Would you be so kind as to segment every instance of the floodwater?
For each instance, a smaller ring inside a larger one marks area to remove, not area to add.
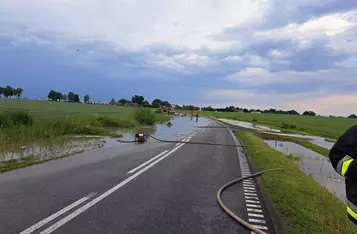
[[[72,140],[59,142],[55,142],[44,144],[35,144],[21,147],[20,149],[0,153],[0,162],[2,161],[15,160],[19,160],[23,159],[27,157],[33,157],[37,160],[40,161],[52,158],[56,158],[78,153],[87,150],[103,147],[105,143],[102,138],[95,137],[91,138],[85,137],[87,138],[73,138]]]
[[[305,174],[311,176],[312,178],[323,186],[327,188],[327,190],[334,194],[342,201],[346,204],[345,183],[344,178],[337,173],[332,166],[328,158],[302,146],[295,143],[282,141],[269,140],[265,140],[266,143],[273,148],[287,155],[291,154],[298,157],[298,160],[293,160],[300,168]]]
[[[260,130],[265,130],[273,132],[279,133],[282,132],[278,129],[272,128],[265,126],[257,124],[253,125],[252,123],[240,121],[227,119],[217,119],[223,122],[225,122],[234,125],[249,129]]]
[[[158,138],[164,138],[173,136],[177,136],[189,133],[200,130],[195,126],[199,125],[200,126],[206,126],[215,122],[211,119],[200,117],[199,118],[186,116],[187,117],[173,116],[170,121],[173,125],[172,127],[168,127],[165,122],[165,124],[158,124],[152,127],[148,126],[144,126],[131,128],[119,129],[114,129],[112,128],[107,130],[112,132],[122,134],[123,136],[120,140],[134,140],[135,133],[144,132],[151,134]],[[153,139],[148,139],[151,140]]]
[[[270,132],[263,132],[265,133],[283,136],[289,136],[301,138],[305,139],[310,142],[314,144],[318,145],[326,149],[330,150],[334,144],[334,143],[326,141],[325,138],[317,136],[305,135],[299,134],[295,134],[281,133],[280,130],[259,125],[254,125],[251,123],[239,121],[224,119],[219,119],[219,120],[235,125],[245,128],[259,130],[266,130]]]
[[[54,142],[50,144],[41,144],[43,145],[36,144],[24,146],[19,149],[6,152],[0,152],[0,167],[2,162],[10,160],[22,160],[29,157],[33,157],[33,159],[40,161],[48,159],[61,157],[63,156],[70,155],[93,149],[104,147],[120,146],[121,147],[126,144],[120,143],[114,138],[99,136],[74,136],[71,140],[59,142]],[[124,136],[120,140],[134,140],[135,133],[140,132],[147,132],[159,138],[166,138],[172,136],[178,136],[190,133],[194,131],[200,131],[195,125],[205,126],[215,122],[211,120],[204,118],[172,116],[170,122],[174,125],[170,128],[165,124],[158,124],[154,126],[142,126],[134,128],[124,128],[126,129],[110,128],[105,129],[109,132],[122,134]],[[149,142],[154,140],[149,138]]]

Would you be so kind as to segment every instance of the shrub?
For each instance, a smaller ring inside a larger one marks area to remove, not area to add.
[[[137,122],[141,124],[152,125],[156,122],[157,118],[156,114],[152,111],[148,109],[141,108],[137,108],[134,113],[134,117]]]
[[[13,125],[20,125],[27,126],[32,125],[33,121],[32,117],[26,112],[20,111],[16,111],[12,112],[4,112],[1,114],[0,115],[0,127],[3,128],[7,128],[12,126]]]

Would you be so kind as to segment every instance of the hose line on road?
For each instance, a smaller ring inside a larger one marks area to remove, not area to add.
[[[218,190],[217,195],[217,201],[221,208],[231,217],[242,225],[244,226],[253,232],[259,234],[266,234],[266,233],[255,227],[236,215],[223,203],[221,196],[224,190],[233,185],[247,179],[256,177],[262,175],[262,174],[267,172],[280,170],[284,170],[284,168],[272,168],[274,169],[270,169],[258,172],[249,176],[241,177],[231,181],[224,185]]]

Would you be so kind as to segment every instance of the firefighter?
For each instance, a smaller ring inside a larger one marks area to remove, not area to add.
[[[348,217],[353,223],[357,225],[357,159],[357,125],[355,125],[350,128],[344,133],[340,137],[331,149],[329,153],[329,157],[333,167],[339,174],[345,178],[346,193],[347,201],[347,211]]]

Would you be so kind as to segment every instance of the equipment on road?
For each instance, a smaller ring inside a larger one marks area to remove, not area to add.
[[[329,157],[333,167],[336,171],[338,173],[345,178],[346,189],[347,205],[347,211],[348,217],[353,223],[357,225],[357,159],[357,124],[351,127],[343,134],[340,137],[336,142],[331,149],[329,153]]]
[[[256,177],[262,175],[263,173],[280,170],[285,170],[282,168],[273,168],[275,169],[270,169],[258,172],[249,176],[242,177],[231,181],[224,185],[218,190],[217,195],[217,201],[221,208],[231,217],[242,225],[249,229],[253,232],[259,234],[266,234],[266,233],[255,227],[251,225],[233,213],[223,202],[221,197],[224,190],[233,185],[247,179]]]
[[[251,178],[257,177],[263,174],[263,173],[280,170],[284,170],[284,168],[272,168],[274,169],[270,169],[258,172],[249,176],[238,178],[229,182],[221,187],[218,191],[216,197],[218,203],[221,208],[232,218],[251,231],[258,234],[266,234],[265,232],[255,227],[233,213],[223,202],[221,197],[223,192],[228,188],[233,185],[243,181],[244,180]],[[253,145],[247,145],[225,144],[221,144],[205,142],[198,142],[186,141],[185,144],[195,144],[204,145],[219,146],[223,146],[241,148],[253,147],[254,148],[260,148]],[[150,134],[146,133],[145,132],[145,136],[150,137],[160,142],[169,143],[182,143],[182,141],[166,140],[160,139]],[[117,140],[118,142],[125,143],[134,143],[137,141],[127,141]],[[227,128],[226,126],[222,128]],[[222,127],[218,127],[216,128],[220,128]],[[216,127],[211,127],[214,128]],[[146,142],[146,137],[145,139]]]
[[[135,142],[142,143],[146,142],[147,140],[147,133],[136,133],[135,136]]]

